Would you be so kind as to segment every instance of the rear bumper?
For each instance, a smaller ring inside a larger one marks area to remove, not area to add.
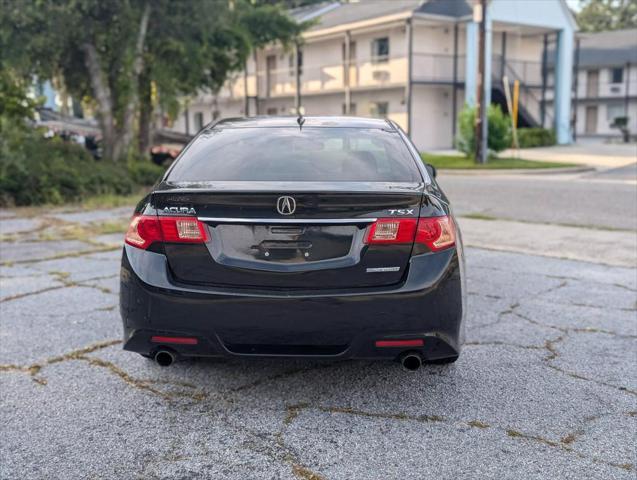
[[[398,286],[334,291],[305,291],[301,292],[210,288],[176,284],[171,278],[163,255],[137,249],[127,245],[124,249],[121,272],[120,309],[124,326],[124,349],[148,355],[165,346],[182,356],[296,356],[330,358],[393,359],[405,350],[418,350],[427,361],[459,356],[463,338],[463,319],[465,310],[464,267],[461,246],[439,253],[416,256],[411,259],[406,281]],[[422,348],[377,348],[374,341],[384,339],[425,339]],[[196,345],[164,345],[150,341],[153,335],[194,337],[198,340]]]

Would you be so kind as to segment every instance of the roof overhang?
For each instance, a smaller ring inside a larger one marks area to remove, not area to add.
[[[406,11],[397,13],[359,21],[342,24],[327,28],[311,30],[303,34],[303,39],[311,39],[339,34],[343,34],[348,31],[353,30],[358,30],[381,26],[405,20],[412,17],[413,13],[410,9]]]

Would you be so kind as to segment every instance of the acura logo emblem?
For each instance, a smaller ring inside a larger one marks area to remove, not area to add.
[[[296,202],[294,198],[290,196],[280,196],[277,201],[277,210],[279,214],[284,215],[290,215],[294,213],[296,209]]]

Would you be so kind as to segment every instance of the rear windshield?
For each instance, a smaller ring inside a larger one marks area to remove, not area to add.
[[[168,175],[167,181],[176,184],[187,182],[233,181],[366,182],[413,182],[422,180],[415,161],[398,133],[375,129],[308,127],[301,130],[297,128],[249,128],[215,129],[203,132],[178,161]]]

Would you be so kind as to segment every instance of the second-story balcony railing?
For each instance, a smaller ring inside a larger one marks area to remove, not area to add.
[[[464,81],[465,76],[465,66],[466,58],[463,54],[454,59],[454,55],[442,54],[436,54],[413,52],[412,79],[417,82],[430,83],[452,83],[454,79],[458,82]],[[454,76],[454,68],[455,70],[455,79]]]
[[[407,56],[386,56],[351,62],[349,67],[342,63],[302,66],[300,80],[301,90],[304,95],[337,92],[343,91],[347,86],[353,90],[403,86],[407,84],[408,74]],[[248,96],[256,95],[258,86],[258,96],[262,98],[291,96],[295,94],[296,88],[295,68],[281,68],[260,70],[247,76]],[[447,71],[451,56],[442,56],[418,54],[414,55],[413,76],[424,74],[443,80],[448,80]],[[244,94],[244,77],[242,73],[234,76],[219,92],[219,96],[227,98],[242,98]],[[458,58],[458,70],[464,73],[464,58]]]
[[[302,66],[300,80],[301,91],[303,95],[341,92],[348,86],[353,90],[406,86],[408,78],[408,64],[406,56],[387,56],[352,62],[349,67],[342,63],[310,64]],[[252,72],[245,78],[242,73],[237,73],[224,87],[219,93],[220,98],[242,98],[245,92],[244,83],[247,79],[247,91],[249,96],[257,95],[261,98],[294,96],[296,92],[296,81],[295,68],[287,66],[283,68],[260,69],[256,73]],[[466,57],[462,55],[437,54],[414,52],[412,58],[412,80],[417,83],[450,84],[454,82],[462,83],[465,79]],[[504,70],[510,81],[519,80],[525,86],[538,88],[542,85],[542,72],[541,63],[511,58],[507,58]],[[502,68],[502,59],[498,56],[493,58],[492,69],[493,81],[501,82]],[[552,78],[549,74],[547,78],[547,89],[552,87]]]
[[[407,82],[407,57],[384,57],[350,63],[349,67],[342,63],[321,65],[303,65],[300,77],[301,90],[305,94],[326,93],[340,91],[348,86],[353,89],[403,85]],[[294,95],[296,86],[295,68],[283,68],[257,71],[257,78],[260,97],[270,97]]]

